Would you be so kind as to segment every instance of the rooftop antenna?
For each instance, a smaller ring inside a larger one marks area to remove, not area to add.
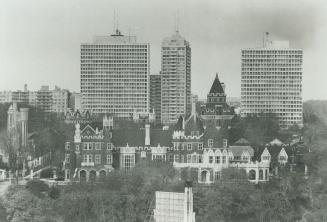
[[[115,28],[116,22],[116,12],[114,9],[114,17],[113,22],[114,20],[113,29],[113,34],[115,32],[116,26]]]
[[[179,12],[178,10],[175,16],[175,32],[179,32]]]

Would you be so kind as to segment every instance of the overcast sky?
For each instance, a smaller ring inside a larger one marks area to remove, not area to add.
[[[290,40],[292,47],[304,49],[304,68],[303,95],[304,99],[327,99],[327,0],[297,0],[166,0],[162,1],[154,0],[119,0],[115,1],[105,0],[20,0],[0,0],[0,91],[22,89],[25,82],[31,90],[37,90],[42,85],[57,86],[79,92],[80,83],[79,62],[80,44],[84,42],[91,42],[93,35],[112,35],[114,23],[114,10],[119,14],[119,27],[124,34],[136,35],[139,42],[148,42],[151,46],[151,73],[160,73],[160,46],[163,38],[171,35],[174,30],[174,17],[178,12],[180,23],[180,33],[190,42],[192,50],[192,92],[205,99],[217,71],[221,81],[225,82],[228,96],[240,96],[240,82],[241,70],[240,53],[242,48],[256,47],[262,45],[262,36],[264,32],[269,31],[273,39],[284,40]]]

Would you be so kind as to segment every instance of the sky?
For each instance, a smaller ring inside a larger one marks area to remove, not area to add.
[[[80,43],[91,42],[94,35],[109,35],[113,33],[114,25],[114,11],[118,16],[118,26],[124,35],[136,35],[139,42],[145,42],[150,43],[151,53],[150,60],[151,74],[159,73],[160,69],[161,45],[163,38],[172,35],[175,29],[175,17],[179,16],[179,33],[190,42],[192,50],[192,92],[205,99],[217,72],[221,81],[226,84],[226,94],[231,97],[240,97],[241,63],[241,48],[261,47],[263,33],[269,32],[272,40],[289,40],[292,48],[298,48],[303,49],[303,99],[327,99],[327,43],[327,1],[323,0],[164,0],[31,0],[0,0],[0,90],[14,90],[23,89],[24,83],[28,84],[29,90],[37,90],[43,85],[57,86],[74,91],[79,91],[80,83]]]

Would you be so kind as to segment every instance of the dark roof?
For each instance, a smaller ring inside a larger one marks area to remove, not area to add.
[[[261,156],[262,154],[265,149],[266,148],[267,148],[271,156],[271,159],[275,159],[279,156],[278,155],[282,149],[283,148],[284,148],[283,146],[271,145],[267,146],[262,146],[257,148],[255,152],[255,159],[260,161],[261,160]],[[286,152],[286,149],[285,150]]]
[[[134,130],[136,129],[115,129],[117,130],[113,130],[112,137],[112,141],[115,146],[126,146],[127,143],[130,146],[144,146],[145,138],[145,130],[140,129]]]
[[[190,134],[192,130],[193,131],[198,131],[200,135],[204,132],[203,124],[201,120],[197,114],[195,113],[188,118],[185,124],[185,130],[186,134]]]
[[[159,146],[164,146],[171,147],[172,145],[172,131],[170,130],[154,129],[150,129],[150,145],[153,146],[158,146],[159,143],[161,145]]]
[[[222,87],[218,77],[218,74],[216,74],[216,76],[211,88],[209,93],[224,93],[223,87]]]
[[[177,123],[174,125],[173,129],[176,131],[182,131],[183,129],[183,116],[180,116],[178,119]]]
[[[113,130],[112,139],[113,144],[116,146],[126,146],[127,144],[130,146],[145,146],[145,130],[144,128],[141,128],[137,129],[121,129]],[[166,146],[170,147],[171,145],[172,134],[171,130],[153,129],[151,127],[150,132],[150,146],[158,146],[159,143],[160,145],[161,146]]]
[[[241,138],[235,142],[234,143],[233,145],[235,146],[244,145],[250,145],[249,141],[244,138]]]
[[[244,151],[248,151],[251,157],[255,156],[254,155],[254,149],[250,146],[229,146],[229,148],[232,152],[234,156],[241,156]]]

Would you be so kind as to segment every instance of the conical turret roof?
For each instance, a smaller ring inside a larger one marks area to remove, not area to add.
[[[216,76],[211,88],[209,93],[224,93],[224,90],[219,80],[218,75],[217,73]]]

